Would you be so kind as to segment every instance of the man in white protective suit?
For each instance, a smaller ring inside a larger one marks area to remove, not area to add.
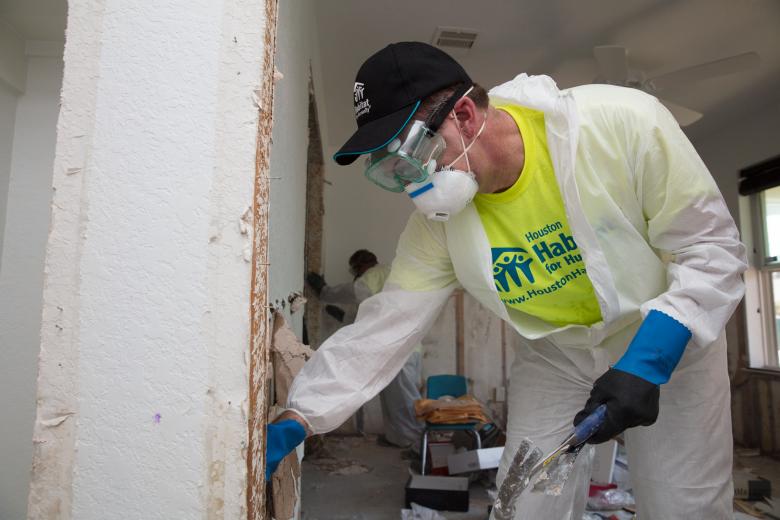
[[[413,452],[420,440],[424,424],[415,417],[414,402],[421,398],[419,387],[422,375],[422,361],[421,348],[419,344],[413,350],[399,372],[379,394],[382,412],[384,433],[377,439],[380,444],[406,448],[411,447]],[[381,291],[390,272],[390,267],[379,263],[376,255],[364,248],[354,252],[348,260],[350,273],[354,276],[354,281],[329,286],[322,275],[313,272],[307,273],[307,282],[322,303],[332,306],[341,306],[347,308],[346,312],[342,310],[340,317],[334,316],[338,321],[349,324],[354,321],[354,313],[351,309],[373,295]]]
[[[458,284],[512,326],[523,339],[512,367],[507,442],[498,477],[500,483],[520,439],[529,438],[545,453],[558,445],[576,424],[602,403],[607,405],[606,420],[589,442],[602,443],[624,431],[639,519],[724,519],[732,516],[732,440],[724,326],[743,295],[744,247],[715,181],[670,113],[653,97],[637,90],[609,85],[587,85],[560,91],[550,77],[520,75],[486,94],[451,57],[426,43],[393,43],[370,57],[358,71],[353,94],[358,129],[334,157],[337,163],[348,164],[365,154],[366,176],[380,187],[408,195],[417,208],[401,236],[385,290],[363,302],[354,325],[342,329],[323,345],[294,380],[285,412],[268,430],[268,470],[308,434],[321,434],[336,427],[392,379]],[[561,497],[526,492],[518,502],[517,519],[580,519],[585,505],[593,450],[583,450]]]

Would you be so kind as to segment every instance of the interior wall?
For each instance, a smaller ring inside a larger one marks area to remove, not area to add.
[[[12,150],[17,102],[18,96],[24,92],[27,73],[27,65],[25,53],[25,42],[9,23],[0,18],[0,269],[2,265],[2,250],[4,237],[8,192],[10,178]]]
[[[10,88],[5,82],[0,81],[0,269],[2,269],[2,256],[8,195],[8,189],[10,178],[12,151],[17,103],[17,93]]]
[[[57,131],[51,228],[47,246],[37,413],[34,432],[34,464],[29,499],[29,518],[96,519],[242,518],[247,516],[249,375],[252,214],[260,109],[254,93],[272,73],[263,67],[267,2],[259,0],[132,2],[103,0],[69,3],[61,111]]]
[[[695,137],[692,141],[704,161],[718,184],[732,214],[739,224],[739,209],[738,180],[739,170],[767,158],[780,154],[780,99],[774,99],[760,110],[746,114],[723,125],[719,131]]]
[[[295,2],[279,2],[275,66],[278,71],[274,94],[274,117],[271,158],[271,169],[269,233],[269,302],[284,312],[298,336],[302,335],[303,312],[290,313],[289,296],[296,291],[303,293],[306,197],[309,93],[310,71],[314,74],[315,97],[318,90],[318,70],[311,65],[318,62],[316,33],[312,2],[307,0]]]
[[[5,420],[0,423],[0,458],[3,462],[3,469],[0,473],[0,518],[21,518],[25,515],[32,457],[32,435],[36,406],[36,379],[40,337],[44,258],[49,227],[53,168],[60,89],[62,82],[62,57],[29,56],[27,62],[26,91],[19,96],[15,114],[10,162],[4,237],[0,271],[0,409]],[[3,133],[0,145],[5,145],[8,137]],[[0,128],[7,127],[7,121],[3,119]],[[4,91],[0,99],[8,99]]]
[[[395,256],[395,247],[414,205],[406,195],[383,191],[363,176],[363,157],[346,167],[337,165],[331,157],[339,148],[330,146],[325,149],[325,191],[324,195],[325,217],[325,252],[324,256],[325,278],[330,285],[352,280],[348,270],[348,259],[357,249],[368,249],[376,254],[380,262],[389,265]],[[348,98],[352,92],[344,92]]]

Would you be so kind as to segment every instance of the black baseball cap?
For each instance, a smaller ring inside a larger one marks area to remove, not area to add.
[[[460,64],[442,50],[423,42],[400,42],[390,44],[367,59],[358,71],[353,89],[355,113],[358,129],[333,157],[339,165],[349,165],[361,155],[372,152],[385,146],[400,133],[415,113],[424,98],[444,88],[457,85],[457,89],[450,101],[450,106],[445,108],[448,113],[454,103],[474,84]]]

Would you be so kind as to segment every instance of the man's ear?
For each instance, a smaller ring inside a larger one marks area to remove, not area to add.
[[[477,115],[478,111],[475,102],[467,97],[463,97],[454,104],[453,110],[463,133],[464,138],[469,139],[473,137],[476,133],[478,128],[477,121]]]

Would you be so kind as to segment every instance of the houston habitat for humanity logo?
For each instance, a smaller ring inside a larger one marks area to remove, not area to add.
[[[496,285],[499,292],[506,292],[510,291],[510,280],[518,287],[523,287],[523,278],[530,283],[534,283],[535,279],[530,267],[533,259],[527,256],[527,251],[522,248],[492,248],[493,270],[493,274]]]
[[[365,98],[365,93],[364,91],[365,87],[364,83],[359,82],[355,82],[353,90],[354,97],[355,117],[357,118],[370,112],[371,106],[369,100]]]
[[[512,304],[522,303],[537,296],[550,293],[560,289],[575,279],[586,274],[582,257],[572,236],[565,233],[561,222],[557,221],[537,230],[526,233],[524,237],[528,248],[514,247],[492,248],[493,273],[496,289],[502,294],[502,301]],[[537,269],[537,275],[534,274],[533,268]],[[540,278],[539,273],[544,273]]]

